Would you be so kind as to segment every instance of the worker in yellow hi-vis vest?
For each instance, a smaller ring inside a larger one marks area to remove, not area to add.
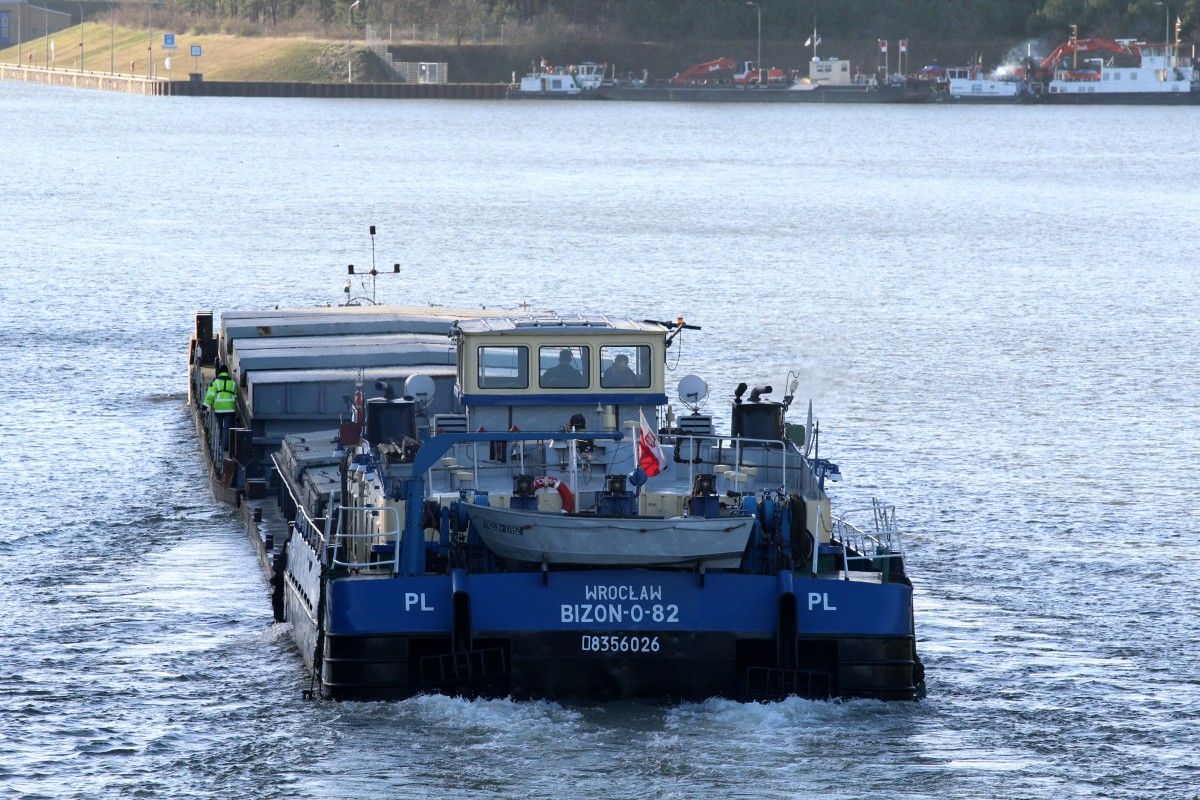
[[[215,416],[217,424],[219,448],[223,450],[227,449],[227,435],[236,410],[236,386],[233,380],[229,377],[228,370],[223,366],[217,366],[216,377],[208,387],[202,407],[206,410],[210,410]]]

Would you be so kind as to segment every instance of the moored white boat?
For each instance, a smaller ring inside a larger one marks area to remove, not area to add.
[[[1107,40],[1099,39],[1073,40],[1060,47],[1043,62],[1043,71],[1052,71],[1043,96],[1048,103],[1066,103],[1187,104],[1200,102],[1200,92],[1196,82],[1199,77],[1190,58],[1179,54],[1178,48],[1170,45],[1150,45],[1130,39]]]
[[[946,94],[952,100],[963,102],[1014,102],[1032,97],[1032,89],[1029,83],[1014,78],[1009,74],[998,75],[985,73],[977,67],[959,67],[945,69]]]
[[[1054,75],[1046,85],[1045,96],[1047,102],[1140,103],[1198,102],[1200,98],[1196,93],[1196,73],[1191,60],[1183,56],[1176,56],[1170,47],[1155,47],[1130,40],[1119,40],[1115,43],[1128,55],[1126,59],[1120,58],[1121,52],[1091,50],[1083,55],[1065,56],[1055,64]]]
[[[586,62],[566,67],[549,66],[543,62],[541,66],[523,77],[508,90],[508,98],[529,99],[595,99],[607,70],[607,65],[602,63]]]
[[[1183,105],[1200,104],[1200,72],[1195,69],[1194,59],[1182,55],[1179,43],[1149,44],[1132,39],[1081,39],[1073,37],[1040,60],[1030,55],[1017,64],[1004,65],[987,74],[980,65],[955,68],[925,67],[920,74],[936,83],[938,93],[948,101],[968,103],[1042,102],[1052,104],[1144,104]]]

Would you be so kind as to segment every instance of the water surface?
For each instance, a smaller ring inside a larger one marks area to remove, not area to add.
[[[8,515],[0,534],[0,610],[5,642],[0,699],[0,795],[17,797],[860,798],[1195,798],[1200,796],[1200,548],[1194,503],[1200,437],[1195,398],[1200,379],[1195,185],[1200,184],[1200,137],[1193,108],[763,107],[652,104],[150,98],[0,83],[4,244],[0,258],[0,447]],[[916,590],[919,647],[928,667],[929,698],[920,704],[820,703],[568,706],[428,697],[382,705],[303,702],[309,683],[285,627],[272,624],[265,583],[234,513],[210,500],[184,403],[186,342],[195,311],[339,303],[347,264],[370,265],[372,223],[379,266],[402,265],[375,287],[380,300],[508,309],[518,304],[701,324],[673,349],[669,383],[692,371],[710,382],[708,410],[722,417],[737,382],[783,384],[792,369],[821,422],[821,454],[842,466],[834,501],[847,508],[881,496],[899,504]]]

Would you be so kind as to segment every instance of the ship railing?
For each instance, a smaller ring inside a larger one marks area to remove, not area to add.
[[[320,552],[325,542],[326,537],[325,532],[320,524],[308,514],[306,509],[301,505],[296,505],[296,518],[293,524],[296,530],[315,551]]]
[[[840,543],[843,572],[849,580],[850,562],[871,562],[877,564],[882,561],[904,558],[902,535],[896,523],[896,508],[873,498],[871,507],[849,509],[832,518],[831,538]],[[847,518],[864,517],[869,514],[873,530],[865,530]]]
[[[391,566],[394,575],[399,569],[400,539],[401,528],[399,514],[394,506],[339,506],[336,515],[336,520],[330,540],[334,546],[331,561],[332,566],[347,569],[377,569],[384,566]],[[385,530],[362,533],[346,533],[340,527],[345,516],[344,512],[369,512],[373,515],[383,511],[386,520],[389,516],[394,524]],[[368,545],[381,545],[392,550],[390,559],[371,561],[370,556],[373,551],[371,547],[357,548],[352,546],[361,542]],[[366,561],[358,560],[359,556],[353,555],[357,550],[365,553]]]
[[[676,462],[688,462],[688,481],[690,485],[699,466],[716,466],[732,460],[728,471],[741,476],[735,482],[747,479],[742,468],[749,467],[759,472],[760,476],[756,482],[760,486],[769,486],[772,471],[779,470],[779,487],[789,488],[789,456],[794,456],[798,463],[792,467],[793,479],[798,472],[801,492],[814,488],[807,485],[812,471],[803,468],[808,462],[787,440],[757,438],[712,434],[671,434],[664,442],[674,445]],[[765,461],[771,461],[769,453],[780,453],[779,463],[753,463],[745,460],[746,453],[762,454]]]

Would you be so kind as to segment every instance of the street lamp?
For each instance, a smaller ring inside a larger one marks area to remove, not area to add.
[[[360,0],[356,0],[348,7],[348,15],[349,19],[348,24],[348,83],[353,83],[352,53],[352,46],[351,39],[353,28],[353,9],[359,5]]]
[[[76,4],[78,4],[80,12],[80,60],[79,72],[83,72],[84,52],[84,36],[83,29],[84,15],[82,1]]]
[[[762,78],[761,31],[761,8],[758,3],[748,0],[746,5],[755,7],[757,12],[758,26],[758,36],[757,59],[756,65],[758,72],[758,85],[761,87],[763,83]]]
[[[1170,38],[1170,15],[1169,6],[1160,0],[1155,5],[1163,6],[1165,11],[1165,26],[1164,49],[1164,69],[1163,74],[1164,80],[1166,80],[1167,70],[1170,66],[1170,48],[1169,44]]]

